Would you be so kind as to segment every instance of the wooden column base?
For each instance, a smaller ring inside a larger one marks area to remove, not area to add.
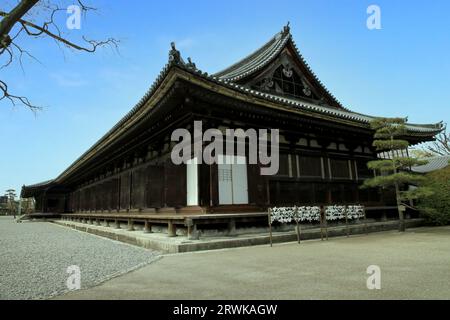
[[[169,221],[168,224],[168,236],[171,237],[175,237],[176,235],[176,225],[171,221]]]
[[[128,219],[128,226],[127,231],[132,231],[136,230],[134,228],[134,221],[132,219]]]
[[[231,219],[228,223],[228,235],[230,235],[231,236],[236,235],[236,224],[234,219]]]
[[[199,234],[197,230],[197,226],[194,224],[188,226],[188,239],[191,240],[198,240],[199,238]]]
[[[144,229],[144,233],[152,233],[152,228],[151,224],[147,221],[145,221]]]

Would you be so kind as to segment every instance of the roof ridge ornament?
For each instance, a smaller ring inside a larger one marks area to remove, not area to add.
[[[188,62],[186,65],[187,67],[192,69],[197,70],[196,64],[193,61],[192,63],[191,57],[189,57],[187,58]]]
[[[290,32],[290,22],[288,21],[286,25],[283,27],[282,34],[285,35],[289,34]]]
[[[171,42],[171,49],[169,52],[169,63],[173,63],[178,64],[181,62],[182,62],[180,51],[176,49],[175,42]]]

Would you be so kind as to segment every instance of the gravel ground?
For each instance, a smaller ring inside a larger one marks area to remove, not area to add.
[[[0,299],[43,299],[69,291],[65,283],[70,275],[67,271],[68,267],[74,265],[79,266],[81,273],[81,289],[89,288],[111,278],[135,269],[158,259],[159,252],[148,250],[65,228],[48,222],[32,222],[16,223],[12,217],[0,217]]]

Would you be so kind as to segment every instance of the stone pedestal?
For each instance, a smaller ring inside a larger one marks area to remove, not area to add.
[[[134,221],[132,219],[128,219],[128,226],[127,231],[132,231],[136,230],[134,228]]]
[[[198,240],[199,238],[199,232],[197,231],[197,227],[190,218],[189,220],[188,218],[187,223],[187,231],[188,235],[187,235],[189,240]]]
[[[228,222],[228,235],[231,236],[235,236],[236,234],[236,224],[234,219],[233,219]]]
[[[152,233],[152,228],[151,224],[147,221],[145,221],[144,230],[143,229],[144,233]]]
[[[168,236],[171,237],[175,237],[176,235],[176,225],[171,221],[169,221],[168,224]]]

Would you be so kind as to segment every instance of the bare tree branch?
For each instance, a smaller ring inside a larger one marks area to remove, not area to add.
[[[9,100],[12,104],[14,106],[16,106],[18,102],[19,103],[24,105],[28,107],[31,111],[36,112],[42,110],[42,107],[37,106],[32,104],[27,98],[23,96],[19,96],[11,94],[8,91],[8,87],[6,83],[4,81],[0,80],[0,101],[5,99]]]
[[[428,151],[436,155],[450,155],[450,132],[448,133],[447,134],[445,130],[438,135],[436,137],[436,141],[432,142],[424,147],[424,151]]]
[[[16,57],[23,71],[24,69],[22,59],[24,55],[40,63],[39,60],[15,41],[19,35],[23,33],[31,37],[35,37],[46,36],[54,40],[59,48],[61,44],[72,49],[91,53],[95,52],[99,47],[109,46],[116,50],[118,49],[119,41],[113,38],[109,38],[105,40],[90,40],[83,36],[82,37],[84,44],[78,44],[64,36],[55,20],[57,12],[66,12],[67,9],[59,6],[51,1],[27,0],[20,0],[18,4],[8,13],[0,10],[0,57],[6,57],[6,60],[0,69],[9,67]],[[20,103],[28,107],[35,112],[41,108],[33,105],[26,97],[10,94],[6,81],[0,80],[0,101],[5,99],[10,101],[14,105]],[[35,11],[29,12],[34,7],[40,12],[44,11],[48,18],[42,22],[36,22],[33,18]],[[96,8],[85,5],[82,0],[75,0],[83,14],[89,11],[96,11]],[[16,34],[11,38],[11,33],[15,25],[20,27]]]
[[[4,17],[0,22],[0,45],[3,49],[9,46],[11,42],[11,37],[8,35],[16,23],[39,1],[37,0],[22,0],[10,13],[3,16]]]
[[[44,23],[43,27],[37,25],[31,22],[21,19],[17,21],[22,25],[22,26],[26,33],[30,36],[38,36],[44,34],[64,44],[69,47],[77,50],[84,51],[92,53],[96,51],[97,48],[102,46],[109,45],[113,46],[114,48],[118,48],[119,41],[117,39],[111,38],[104,41],[88,40],[83,35],[83,40],[90,44],[92,47],[84,47],[80,45],[74,43],[62,37],[59,28],[55,34],[47,29],[50,24],[57,27],[52,21]],[[0,16],[8,15],[5,12],[0,11]],[[38,31],[36,32],[31,31],[30,27]]]
[[[1,69],[8,67],[12,62],[13,60],[13,54],[9,47],[3,48],[3,51],[1,53],[7,52],[9,56],[7,60],[0,68]]]

